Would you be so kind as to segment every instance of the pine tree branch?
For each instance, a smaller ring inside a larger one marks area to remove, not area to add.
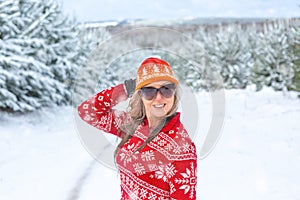
[[[47,10],[47,12],[38,19],[33,22],[28,28],[28,29],[24,31],[21,35],[22,36],[24,36],[28,34],[40,25],[41,22],[49,16],[51,12],[49,10],[51,9]]]

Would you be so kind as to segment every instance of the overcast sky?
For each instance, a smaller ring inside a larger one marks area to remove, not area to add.
[[[115,20],[132,19],[168,19],[194,17],[273,17],[291,17],[300,16],[300,0],[58,0],[62,5],[65,12],[66,13],[77,18],[80,22],[89,21]]]

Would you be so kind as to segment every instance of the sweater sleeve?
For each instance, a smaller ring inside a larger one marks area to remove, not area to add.
[[[118,133],[118,127],[122,124],[126,117],[126,112],[118,111],[112,108],[120,102],[126,100],[128,98],[124,89],[124,85],[121,84],[114,87],[107,88],[85,101],[78,106],[78,113],[81,118],[86,122],[91,125],[105,132],[113,134],[120,137]]]
[[[174,173],[175,172],[173,176],[169,176],[168,179],[169,184],[170,188],[170,196],[172,200],[183,200],[181,199],[190,200],[196,200],[197,177],[197,160],[196,147],[194,143],[192,142],[190,138],[186,138],[184,144],[180,144],[180,149],[183,154],[184,152],[184,157],[181,158],[183,159],[174,160],[169,164],[175,169]],[[168,171],[165,172],[168,173]]]

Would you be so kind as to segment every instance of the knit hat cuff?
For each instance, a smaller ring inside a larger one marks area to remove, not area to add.
[[[155,75],[150,75],[143,77],[143,80],[141,80],[135,84],[137,85],[135,90],[138,90],[143,87],[154,82],[159,81],[169,81],[177,85],[178,84],[178,80],[174,78],[174,76],[167,75],[157,76],[157,74]]]

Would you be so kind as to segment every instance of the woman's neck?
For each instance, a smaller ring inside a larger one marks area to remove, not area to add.
[[[154,129],[162,124],[163,120],[166,120],[166,118],[149,117],[148,120],[149,129],[151,130],[155,130]]]

